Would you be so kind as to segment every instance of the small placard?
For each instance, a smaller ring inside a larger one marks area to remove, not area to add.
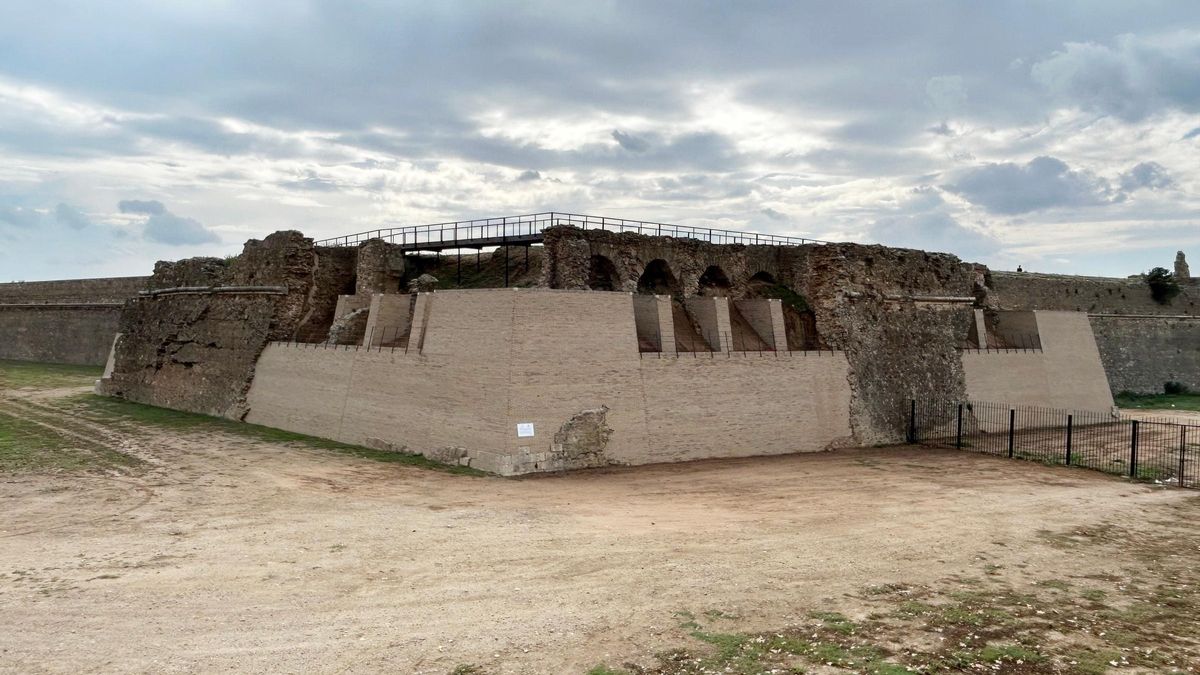
[[[526,422],[516,424],[517,430],[517,436],[522,438],[535,436],[535,432],[533,423]]]

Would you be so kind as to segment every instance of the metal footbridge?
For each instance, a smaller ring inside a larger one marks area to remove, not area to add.
[[[382,239],[407,251],[433,251],[475,249],[503,246],[527,246],[544,241],[543,230],[552,226],[567,225],[586,230],[603,230],[615,232],[634,232],[645,235],[692,239],[718,244],[789,246],[828,243],[823,241],[804,238],[694,226],[670,224],[557,212],[545,212],[534,214],[375,229],[316,241],[318,246],[356,246],[372,239]]]

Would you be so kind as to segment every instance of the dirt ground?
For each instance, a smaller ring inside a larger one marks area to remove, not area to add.
[[[222,433],[181,433],[146,428],[136,436],[65,415],[52,405],[53,396],[12,393],[0,403],[10,413],[92,438],[144,461],[137,469],[105,473],[0,473],[0,672],[208,672],[585,673],[599,664],[651,663],[660,651],[696,644],[680,626],[680,616],[736,617],[736,630],[773,630],[829,608],[858,621],[873,611],[865,588],[927,588],[980,577],[1026,590],[1050,579],[1110,581],[1116,589],[1140,564],[1137,552],[1118,545],[1099,550],[1063,545],[1074,531],[1153,531],[1165,522],[1200,522],[1196,492],[1137,484],[1085,470],[1049,467],[953,451],[895,448],[594,471],[517,480],[451,475]],[[1184,562],[1200,559],[1195,529],[1169,532]],[[1178,649],[1195,657],[1196,637],[1180,630]]]

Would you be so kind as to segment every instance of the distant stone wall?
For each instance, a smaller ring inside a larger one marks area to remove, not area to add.
[[[116,278],[4,283],[0,285],[0,359],[91,365],[104,365],[118,325],[122,303],[146,287],[149,277],[122,277]]]
[[[1108,382],[1113,395],[1124,391],[1147,394],[1162,393],[1166,382],[1180,382],[1193,391],[1200,391],[1200,319],[1159,317],[1129,317],[1092,315],[1090,322],[1108,378]]]
[[[987,284],[986,305],[999,309],[1014,310],[1060,310],[1099,313],[1140,314],[1200,314],[1200,288],[1190,281],[1181,284],[1181,293],[1165,305],[1154,300],[1145,281],[1139,278],[1110,278],[991,271],[986,273]]]
[[[112,302],[120,303],[129,298],[136,296],[140,290],[147,288],[150,277],[138,276],[136,277],[123,277],[46,281],[0,283],[0,304],[36,303],[51,302],[91,303]]]
[[[0,304],[0,359],[101,366],[105,364],[119,321],[121,310],[120,305],[13,306]]]

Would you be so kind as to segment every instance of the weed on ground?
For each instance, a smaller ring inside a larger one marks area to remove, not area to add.
[[[641,675],[749,675],[818,672],[893,673],[1063,673],[1085,675],[1128,669],[1140,672],[1187,673],[1200,671],[1200,569],[1194,563],[1200,552],[1200,497],[1173,508],[1179,517],[1170,528],[1153,534],[1127,530],[1111,525],[1044,533],[1036,544],[1069,551],[1081,556],[1105,556],[1130,560],[1120,574],[1035,578],[1014,571],[1001,578],[987,573],[987,562],[979,562],[981,577],[955,576],[929,587],[893,582],[871,585],[855,597],[868,605],[856,615],[837,607],[809,610],[805,621],[772,631],[740,632],[724,621],[718,630],[690,611],[678,611],[680,645],[655,657],[653,663],[624,662],[616,666],[601,665],[589,673]]]
[[[461,475],[481,476],[486,474],[470,467],[445,465],[415,454],[373,449],[233,420],[145,405],[114,398],[87,394],[61,399],[58,404],[66,410],[85,419],[111,425],[135,436],[145,432],[145,428],[174,430],[183,433],[204,433],[221,432],[267,442],[293,444],[306,447],[333,451],[375,461],[401,464]]]

